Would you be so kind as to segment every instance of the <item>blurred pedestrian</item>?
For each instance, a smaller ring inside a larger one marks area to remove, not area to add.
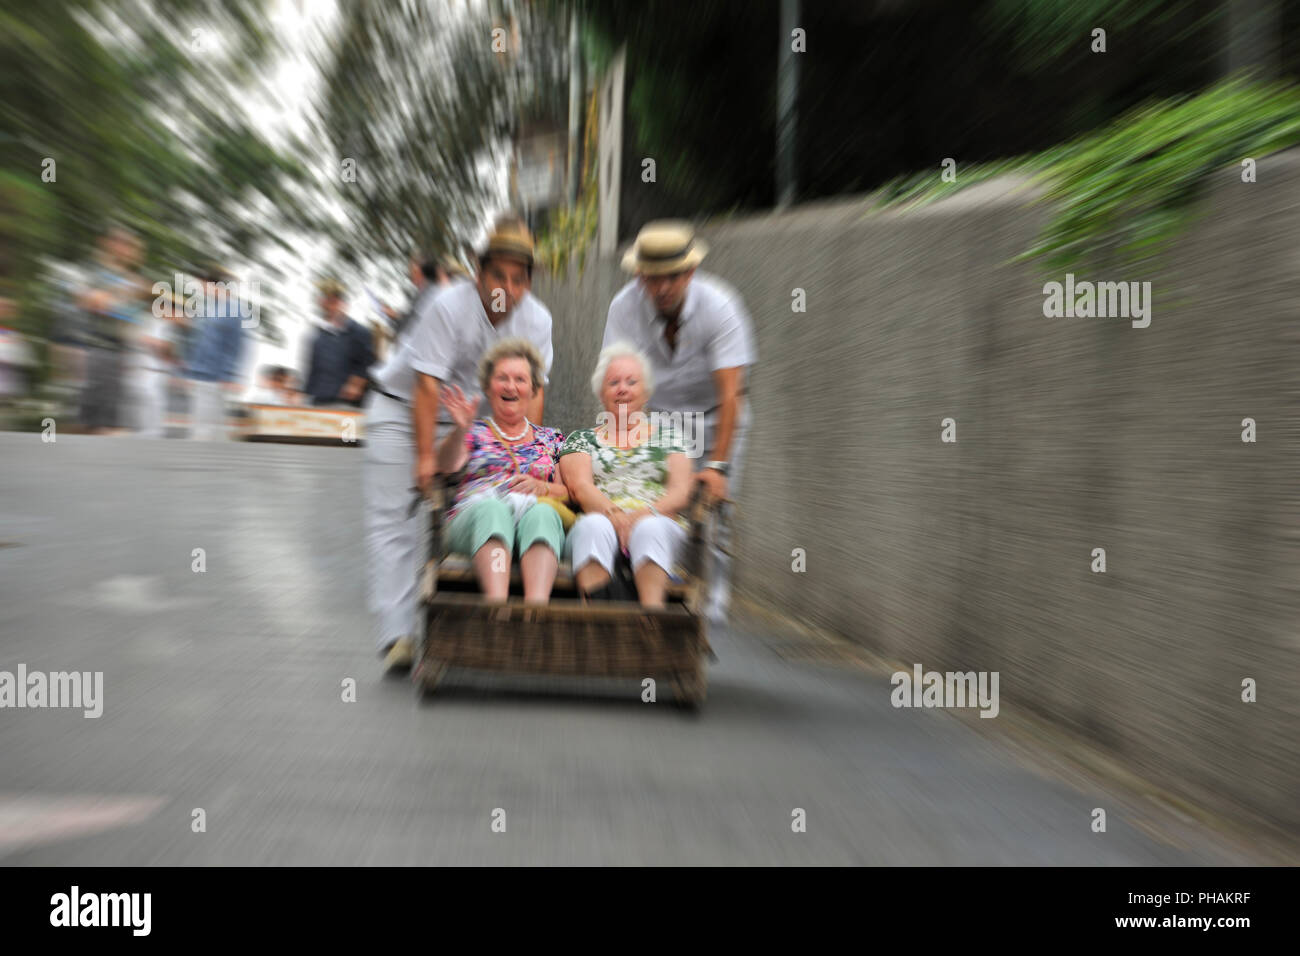
[[[279,366],[271,365],[265,365],[258,369],[255,385],[246,396],[245,400],[248,404],[263,405],[278,405],[279,401],[273,386],[273,377]]]
[[[145,322],[145,331],[136,341],[135,363],[130,376],[130,389],[136,414],[135,422],[138,438],[164,438],[166,434],[166,419],[173,378],[180,372],[178,342],[181,335],[178,315],[183,316],[183,301],[178,307],[174,293],[166,293],[165,297],[155,302]]]
[[[226,396],[236,394],[240,388],[240,371],[245,345],[245,334],[242,325],[241,307],[233,282],[223,268],[210,264],[201,271],[204,289],[202,314],[195,318],[196,336],[189,364],[189,377],[193,380],[192,421],[191,437],[197,440],[217,440],[227,436],[225,412]]]
[[[79,276],[74,280],[65,274],[55,280],[54,314],[49,346],[50,370],[49,389],[59,398],[61,407],[79,408],[85,383],[85,364],[88,345],[89,317],[77,300],[83,279]]]
[[[345,288],[336,280],[329,279],[321,283],[318,302],[324,321],[312,343],[308,363],[308,375],[304,390],[309,396],[313,405],[345,404],[360,406],[368,381],[368,369],[375,362],[371,332],[345,314]]]
[[[36,361],[33,351],[22,334],[16,330],[0,324],[0,411],[8,412],[9,408],[30,391],[29,376]],[[0,322],[13,318],[14,306],[12,300],[0,296]]]
[[[301,395],[294,375],[291,369],[281,366],[276,369],[272,376],[271,384],[273,393],[277,399],[279,404],[285,406],[296,406],[301,404]]]
[[[91,434],[105,434],[123,427],[123,395],[127,371],[126,356],[142,320],[140,307],[145,290],[143,279],[136,273],[143,255],[143,247],[136,234],[117,225],[109,230],[99,239],[95,259],[75,297],[76,304],[84,312],[85,382],[82,393],[80,418]]]
[[[412,255],[408,264],[408,275],[415,292],[410,307],[400,316],[390,315],[394,320],[394,338],[400,337],[402,333],[409,325],[426,297],[450,285],[451,278],[446,268],[440,260],[430,253],[419,251]]]
[[[251,391],[246,401],[251,404],[257,404],[277,406],[295,406],[301,402],[294,387],[291,370],[282,366],[266,365],[259,371],[257,387]]]
[[[376,331],[376,365],[382,365],[388,361],[396,341],[409,326],[425,298],[450,285],[451,275],[440,258],[417,249],[408,260],[408,277],[413,288],[410,305],[404,310],[374,301],[388,321],[388,328]]]

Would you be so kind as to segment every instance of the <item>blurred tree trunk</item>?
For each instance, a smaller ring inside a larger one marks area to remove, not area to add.
[[[1223,19],[1226,35],[1223,49],[1225,74],[1232,74],[1244,70],[1252,70],[1262,79],[1275,79],[1279,72],[1279,51],[1282,32],[1281,3],[1277,0],[1227,0]]]

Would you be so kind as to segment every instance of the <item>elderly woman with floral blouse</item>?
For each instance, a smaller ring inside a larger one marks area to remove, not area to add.
[[[625,553],[631,563],[639,598],[644,607],[664,607],[669,574],[687,537],[686,522],[680,513],[688,506],[693,486],[692,469],[679,435],[671,428],[651,420],[642,411],[654,388],[647,358],[627,343],[615,343],[601,352],[591,386],[605,409],[596,428],[572,432],[559,452],[560,473],[571,495],[584,512],[571,530],[568,543],[579,590],[585,595],[598,595],[609,584],[619,552]]]
[[[568,491],[555,477],[556,460],[564,437],[556,430],[529,422],[524,413],[542,381],[543,363],[536,347],[524,339],[504,339],[487,351],[480,362],[480,383],[489,400],[492,415],[475,421],[479,398],[469,399],[454,384],[443,389],[442,399],[455,425],[438,447],[438,468],[444,473],[466,472],[447,516],[447,543],[452,552],[470,555],[481,588],[488,600],[505,601],[508,596],[511,556],[518,553],[526,603],[548,602],[565,538],[560,511],[542,499],[567,499]]]

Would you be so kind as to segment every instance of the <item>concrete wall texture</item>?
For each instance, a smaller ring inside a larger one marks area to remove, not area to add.
[[[1147,274],[1098,264],[1074,269],[1077,281],[1152,281],[1152,324],[1136,329],[1124,318],[1045,318],[1043,285],[1064,275],[1010,260],[1029,246],[1048,213],[1014,183],[999,180],[915,211],[867,213],[860,199],[713,224],[701,230],[713,247],[704,267],[739,288],[754,318],[761,359],[751,378],[755,418],[741,494],[736,576],[738,593],[925,670],[999,671],[1002,705],[1027,708],[1078,732],[1175,793],[1300,833],[1300,364],[1300,150],[1261,159],[1257,183],[1244,184],[1233,167],[1211,185],[1198,224]],[[556,352],[547,420],[566,429],[591,420],[598,407],[588,388],[609,300],[626,279],[608,257],[578,276],[539,278],[534,289],[554,312]],[[941,419],[955,419],[956,443],[941,442]],[[1242,443],[1242,419],[1257,422],[1257,442]],[[791,311],[794,288],[806,290],[807,313]],[[1242,702],[1245,678],[1257,681],[1257,703]],[[1105,548],[1106,573],[1092,572],[1094,548]],[[806,549],[806,572],[792,571],[794,548]]]

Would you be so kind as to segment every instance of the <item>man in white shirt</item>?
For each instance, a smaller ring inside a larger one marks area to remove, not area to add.
[[[456,282],[430,306],[427,317],[421,316],[410,338],[416,382],[413,411],[416,451],[416,483],[422,492],[429,492],[436,469],[434,422],[440,435],[451,428],[452,420],[439,403],[439,388],[444,384],[456,384],[467,397],[482,393],[478,383],[479,360],[491,345],[504,338],[521,337],[533,343],[542,355],[545,378],[525,416],[533,424],[542,424],[545,393],[553,358],[550,312],[530,291],[533,263],[533,240],[524,222],[509,216],[499,220],[480,259],[475,279]]]
[[[497,339],[523,337],[540,349],[548,376],[552,362],[551,314],[529,291],[533,259],[532,238],[524,224],[513,218],[500,219],[480,257],[476,277],[453,279],[447,286],[422,293],[409,323],[398,332],[385,363],[371,372],[372,391],[366,422],[365,490],[367,538],[371,569],[371,608],[379,619],[378,644],[389,670],[410,666],[417,628],[417,581],[422,555],[423,518],[411,508],[417,491],[429,493],[436,469],[435,442],[452,428],[452,420],[438,402],[441,385],[456,384],[467,396],[479,393],[477,374],[480,357]],[[529,421],[541,424],[544,394],[540,389],[527,414]]]
[[[675,221],[648,222],[623,260],[623,268],[637,276],[614,296],[609,308],[603,346],[626,341],[650,358],[656,387],[647,411],[683,416],[688,441],[693,426],[697,435],[701,421],[703,433],[696,454],[697,478],[718,498],[734,497],[738,491],[750,416],[745,394],[747,369],[757,361],[751,319],[739,294],[723,281],[695,270],[709,249],[688,223]],[[708,616],[715,624],[726,620],[730,589],[730,561],[719,549],[715,553]]]

